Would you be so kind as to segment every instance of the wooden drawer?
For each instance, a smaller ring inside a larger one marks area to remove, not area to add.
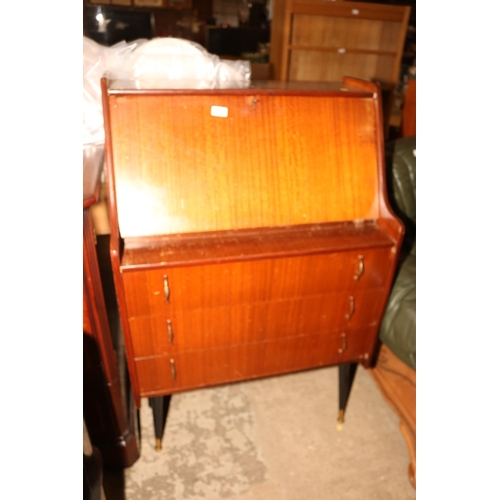
[[[358,360],[366,354],[370,340],[376,333],[376,328],[353,330],[343,333],[309,335],[227,347],[223,348],[195,351],[185,351],[177,354],[135,360],[137,370],[140,392],[143,397],[177,392],[196,388],[296,371],[305,369]]]
[[[221,347],[315,333],[337,332],[348,327],[355,328],[374,325],[380,313],[383,289],[373,289],[352,294],[339,293],[266,303],[248,304],[237,306],[183,311],[170,315],[132,318],[129,322],[135,358],[167,354],[190,350],[201,350],[213,347]]]
[[[355,251],[229,263],[123,272],[123,279],[127,309],[129,318],[136,317],[161,315],[179,311],[276,301],[329,293],[383,287],[386,281],[391,260],[389,248],[360,251]],[[169,301],[166,300],[165,289],[168,289]]]

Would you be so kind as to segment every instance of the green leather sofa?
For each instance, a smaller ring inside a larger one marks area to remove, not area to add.
[[[386,145],[387,189],[390,203],[394,211],[404,223],[406,230],[395,277],[379,332],[380,348],[375,365],[371,372],[383,395],[400,419],[400,428],[409,450],[410,462],[408,473],[411,482],[416,488],[416,137],[404,137]]]
[[[406,232],[401,252],[399,268],[388,301],[380,329],[380,340],[401,360],[415,370],[416,366],[416,137],[405,137],[397,140],[387,146],[387,178],[389,199],[394,211],[402,220],[405,225]]]

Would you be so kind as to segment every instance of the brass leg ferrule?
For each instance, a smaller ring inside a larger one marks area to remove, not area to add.
[[[343,423],[344,421],[344,410],[342,409],[340,409],[338,415],[338,421],[339,423]]]
[[[156,451],[161,451],[162,447],[161,439],[156,439]]]

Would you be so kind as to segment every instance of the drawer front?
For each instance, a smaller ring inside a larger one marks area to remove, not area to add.
[[[375,325],[381,311],[383,289],[372,289],[351,294],[339,293],[268,303],[247,304],[231,307],[220,307],[187,311],[180,311],[174,314],[151,317],[133,317],[129,322],[135,358],[154,356],[193,350],[202,350],[214,347],[221,347],[310,334],[339,332],[347,328],[357,328]]]
[[[207,265],[139,271],[124,271],[123,278],[128,316],[133,317],[162,315],[180,311],[277,301],[335,292],[385,287],[390,263],[390,249],[385,248],[360,252],[349,252]]]
[[[302,370],[357,360],[364,356],[371,340],[377,333],[377,329],[372,327],[335,334],[322,334],[303,336],[201,351],[187,351],[175,354],[135,360],[138,376],[141,397],[173,393],[208,386]]]

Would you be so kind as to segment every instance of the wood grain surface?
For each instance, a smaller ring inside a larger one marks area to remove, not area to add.
[[[291,336],[307,335],[313,333],[338,333],[347,329],[375,326],[382,303],[380,289],[375,289],[352,293],[333,293],[286,300],[182,311],[158,316],[135,317],[129,320],[134,350],[134,356],[138,358],[171,354],[184,351],[208,349],[214,347],[224,347],[276,339]]]
[[[231,306],[304,297],[329,293],[335,291],[352,291],[369,288],[383,288],[386,284],[390,261],[390,249],[379,249],[366,252],[362,254],[356,252],[249,261],[199,266],[180,267],[142,271],[128,271],[123,273],[123,281],[129,318],[162,314],[168,311],[190,310],[204,308]],[[169,304],[165,300],[164,288],[165,276],[170,290]],[[363,265],[365,270],[359,280],[355,279],[360,267],[360,255],[363,256]]]
[[[283,14],[273,21],[271,39],[275,46],[270,51],[273,74],[282,81],[339,81],[346,75],[364,79],[377,81],[382,84],[394,86],[398,81],[407,28],[411,7],[405,6],[356,2],[335,2],[324,0],[276,0],[275,9]]]
[[[238,230],[169,235],[153,237],[126,238],[121,264],[122,270],[149,269],[156,267],[172,267],[201,264],[263,259],[327,253],[378,248],[392,248],[395,241],[374,221],[364,220],[351,223],[332,223]]]
[[[222,230],[376,218],[379,212],[377,202],[378,180],[376,158],[376,117],[373,98],[250,95],[199,96],[167,95],[110,96],[110,114],[119,225],[122,237]],[[213,117],[211,112],[213,105],[228,109],[228,118]]]
[[[135,360],[138,373],[140,389],[143,396],[151,396],[164,393],[172,393],[224,383],[286,373],[328,365],[359,360],[369,337],[376,333],[376,328],[364,329],[365,330],[347,332],[347,342],[345,352],[339,352],[344,343],[341,334],[329,333],[288,337],[261,342],[234,345],[229,347],[195,351],[186,351],[171,355]]]

